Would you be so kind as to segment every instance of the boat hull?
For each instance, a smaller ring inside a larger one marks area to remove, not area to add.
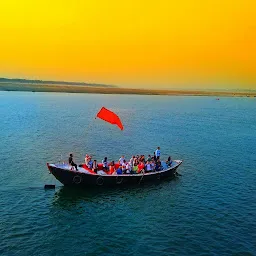
[[[73,170],[62,168],[61,165],[47,164],[47,166],[51,174],[53,174],[58,181],[67,186],[92,187],[98,186],[103,187],[105,186],[110,187],[124,185],[132,185],[145,183],[152,182],[158,182],[162,180],[176,176],[177,169],[183,161],[176,160],[174,165],[164,170],[157,172],[155,172],[136,174],[108,175],[104,175],[91,173],[87,173],[80,171]]]

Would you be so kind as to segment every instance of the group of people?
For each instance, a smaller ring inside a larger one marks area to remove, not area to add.
[[[106,156],[102,161],[102,169],[105,173],[110,175],[115,174],[135,174],[143,172],[149,172],[160,171],[163,169],[160,158],[160,147],[158,146],[153,155],[154,156],[148,155],[147,159],[144,155],[134,155],[127,161],[124,156],[121,156],[117,164],[113,161],[109,162]],[[90,169],[97,173],[99,169],[99,166],[96,160],[92,160],[92,157],[87,154],[85,157],[85,165]],[[70,153],[69,164],[73,166],[77,169],[77,165],[74,163],[72,154]],[[167,166],[170,166],[172,162],[170,155],[166,162]]]

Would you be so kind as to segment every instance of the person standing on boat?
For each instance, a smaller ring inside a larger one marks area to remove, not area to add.
[[[157,147],[156,151],[155,152],[155,153],[157,160],[160,159],[160,147]]]
[[[78,171],[77,164],[74,163],[73,158],[73,154],[70,154],[69,159],[69,163],[70,165],[75,167],[76,169],[76,171]]]
[[[156,153],[155,151],[154,154],[153,159],[155,163],[157,160]]]

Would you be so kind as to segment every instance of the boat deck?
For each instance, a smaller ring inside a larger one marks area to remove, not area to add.
[[[74,167],[72,169],[71,166],[69,164],[65,163],[62,163],[58,164],[49,164],[49,165],[60,169],[69,171],[77,173],[83,173],[92,175],[109,176],[110,176],[110,174],[105,173],[103,170],[98,170],[97,174],[92,171],[93,170],[82,168],[84,167],[78,167],[77,166],[78,170],[77,172]],[[164,172],[167,170],[172,169],[180,165],[182,161],[180,160],[173,160],[171,166],[168,167],[166,163],[163,160],[162,162],[163,170],[159,171],[159,173]],[[148,173],[130,174],[118,174],[120,175],[115,174],[111,174],[112,177],[113,176],[126,176],[137,175],[135,176],[150,175],[156,173],[154,172],[148,172]]]

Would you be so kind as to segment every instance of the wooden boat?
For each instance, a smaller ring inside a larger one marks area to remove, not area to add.
[[[149,182],[154,182],[163,180],[167,178],[175,177],[177,173],[177,168],[181,165],[182,161],[180,160],[173,160],[171,165],[167,166],[166,162],[162,162],[162,171],[143,172],[138,174],[108,174],[102,170],[100,170],[96,173],[95,173],[84,164],[78,166],[78,172],[73,167],[66,163],[60,164],[55,164],[47,163],[47,166],[51,174],[53,174],[58,181],[67,186],[81,186],[85,187],[102,186],[109,186],[132,185],[139,184]],[[101,169],[101,165],[99,163],[100,169]]]
[[[71,165],[63,163],[64,164],[53,164],[47,163],[47,166],[51,174],[53,174],[57,180],[58,180],[63,184],[69,186],[81,186],[85,187],[104,186],[119,186],[123,184],[139,184],[147,182],[153,182],[175,176],[177,168],[181,165],[182,161],[180,160],[173,160],[171,164],[167,165],[165,162],[161,162],[162,167],[160,171],[145,172],[133,174],[109,174],[102,170],[102,164],[98,164],[99,169],[97,173],[94,172],[90,169],[84,164],[79,165],[78,170],[75,170]],[[103,106],[96,116],[104,121],[117,126],[120,130],[124,129],[122,122],[117,114],[104,107]],[[115,166],[116,170],[120,165],[116,162]]]

